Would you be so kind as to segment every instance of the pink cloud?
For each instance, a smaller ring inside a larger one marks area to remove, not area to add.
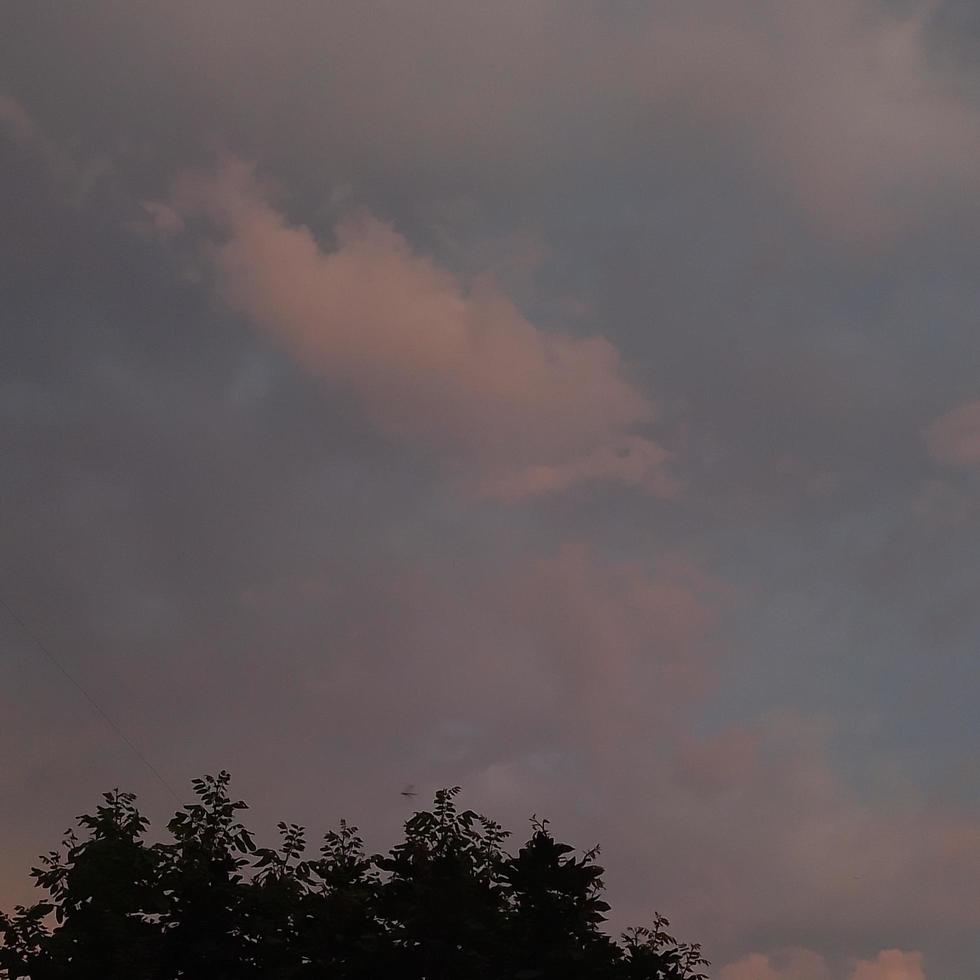
[[[874,960],[859,962],[849,980],[926,980],[926,975],[924,971],[922,954],[917,952],[906,952],[894,949],[880,952]]]
[[[979,924],[971,872],[980,856],[980,816],[974,807],[952,812],[912,799],[884,804],[849,787],[832,766],[830,721],[784,712],[726,728],[709,737],[697,737],[675,711],[666,732],[655,725],[662,709],[651,704],[647,713],[633,715],[603,757],[605,763],[593,778],[601,783],[602,798],[630,808],[621,824],[615,853],[607,853],[608,883],[622,895],[622,911],[635,920],[648,913],[642,882],[656,881],[677,920],[689,934],[711,936],[716,950],[754,933],[780,934],[792,942],[810,937],[815,923],[838,947],[860,935],[878,940],[896,933],[934,937]],[[651,847],[651,841],[669,842],[668,848]]]
[[[907,953],[897,949],[888,949],[881,952],[872,960],[863,960],[859,963],[851,976],[851,980],[926,980],[926,974],[922,967],[922,953]]]
[[[580,458],[561,463],[532,465],[518,472],[506,474],[498,479],[488,479],[476,490],[480,494],[505,500],[513,500],[559,492],[581,483],[611,481],[646,489],[659,496],[670,497],[680,490],[680,484],[665,467],[671,455],[656,443],[637,435],[625,435]]]
[[[754,953],[722,968],[717,980],[833,980],[833,975],[825,959],[816,953],[805,949],[791,949],[768,955]],[[882,951],[872,960],[858,962],[854,967],[839,975],[840,980],[927,980],[922,965],[922,954],[918,952],[906,952],[892,949]]]
[[[926,431],[926,443],[930,453],[938,462],[955,467],[971,467],[980,465],[980,401],[972,401],[957,407],[934,422]]]
[[[184,230],[184,222],[180,215],[171,207],[164,202],[152,201],[142,202],[142,207],[146,217],[145,221],[140,223],[139,230],[145,230],[163,238],[169,238],[178,234]]]
[[[476,803],[519,826],[528,809],[561,816],[573,840],[602,839],[610,893],[616,897],[617,926],[646,920],[654,903],[670,911],[680,933],[703,937],[722,950],[749,935],[781,935],[802,943],[818,929],[829,945],[852,950],[858,936],[882,946],[895,934],[936,937],[980,925],[974,896],[980,821],[975,808],[945,809],[910,796],[881,802],[849,785],[833,766],[834,722],[790,712],[769,715],[701,736],[691,728],[691,709],[711,712],[721,637],[717,624],[727,593],[679,558],[648,567],[610,560],[579,544],[568,544],[551,554],[448,567],[423,563],[361,583],[347,572],[324,584],[300,580],[284,586],[286,595],[301,595],[329,626],[329,661],[316,661],[298,687],[352,740],[370,722],[368,741],[389,754],[394,744],[418,751],[413,781],[459,781],[476,795]],[[768,964],[782,980],[788,968],[817,970],[814,961],[769,953]],[[364,722],[351,708],[370,689],[373,709]],[[889,957],[868,957],[874,968],[892,967]],[[277,590],[261,588],[265,603],[276,603]]]
[[[715,650],[712,643],[718,598],[693,579],[676,575],[670,566],[651,575],[637,564],[602,562],[585,545],[569,544],[552,557],[531,563],[525,570],[509,575],[503,589],[508,613],[521,628],[524,639],[551,659],[562,682],[558,701],[591,741],[590,750],[603,754],[635,739],[638,726],[650,725],[655,710],[658,726],[676,718],[677,709],[704,693],[710,681]]]
[[[809,950],[803,949],[789,949],[770,955],[754,953],[722,968],[718,975],[718,980],[832,980],[830,969],[823,957]]]
[[[716,651],[712,641],[718,602],[704,575],[682,574],[670,566],[648,570],[636,564],[605,560],[583,544],[569,543],[547,557],[513,556],[507,560],[461,568],[418,563],[408,570],[359,582],[357,578],[255,585],[242,594],[243,610],[260,608],[264,615],[299,599],[315,608],[352,610],[357,633],[337,641],[343,681],[332,675],[328,683],[355,690],[367,683],[376,691],[388,684],[397,704],[426,714],[427,699],[464,705],[467,717],[483,719],[501,711],[514,712],[506,726],[517,729],[530,719],[560,734],[561,739],[592,758],[614,750],[617,736],[633,739],[638,726],[649,725],[651,710],[656,710],[660,731],[704,691]],[[407,689],[417,690],[415,698],[405,701]]]
[[[580,338],[535,327],[491,282],[467,286],[432,259],[417,252],[391,227],[368,215],[339,225],[334,247],[324,248],[307,228],[290,224],[246,165],[227,159],[214,174],[183,177],[169,205],[147,205],[152,217],[174,231],[195,215],[209,218],[217,233],[201,247],[218,296],[267,332],[309,370],[350,391],[378,427],[390,435],[445,452],[455,463],[461,482],[477,494],[513,499],[558,492],[576,484],[600,481],[622,482],[662,496],[675,492],[676,483],[666,472],[667,453],[640,431],[655,418],[652,402],[627,378],[617,349],[602,337]]]

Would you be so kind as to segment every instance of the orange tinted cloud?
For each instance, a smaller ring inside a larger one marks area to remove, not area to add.
[[[179,181],[167,210],[151,205],[153,215],[208,218],[217,234],[201,247],[219,297],[274,337],[307,369],[348,390],[384,433],[443,451],[458,463],[461,479],[474,493],[511,499],[554,493],[585,482],[614,480],[665,496],[676,489],[665,469],[667,453],[640,430],[654,419],[653,403],[625,376],[618,350],[602,337],[581,338],[536,328],[491,282],[467,286],[431,258],[418,253],[394,228],[368,215],[340,224],[333,248],[322,247],[308,228],[290,224],[246,165],[232,158],[211,174],[186,176]],[[181,227],[169,219],[166,230]]]

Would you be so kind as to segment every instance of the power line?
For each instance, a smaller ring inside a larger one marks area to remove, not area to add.
[[[157,769],[86,689],[27,625],[24,621],[10,606],[4,598],[0,595],[0,603],[10,617],[22,631],[89,703],[110,728],[141,762],[179,805],[181,801],[177,793]]]

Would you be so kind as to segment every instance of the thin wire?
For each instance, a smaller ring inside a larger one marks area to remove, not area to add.
[[[0,595],[0,603],[14,622],[19,626],[22,631],[89,703],[111,729],[142,763],[177,803],[182,803],[177,793],[157,769],[130,739],[113,719],[86,689],[27,625],[21,617],[17,615],[4,598]]]

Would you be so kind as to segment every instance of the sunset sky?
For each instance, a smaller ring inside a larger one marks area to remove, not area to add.
[[[703,942],[717,980],[977,980],[980,943],[980,6],[970,0],[83,0],[8,0],[0,19],[0,596],[182,797],[196,774],[228,768],[263,837],[279,819],[307,824],[314,837],[349,817],[376,851],[389,847],[416,802],[399,794],[461,784],[464,803],[525,834],[531,813],[551,817],[555,833],[585,848],[600,841],[615,930],[666,912],[680,937]],[[168,791],[10,616],[0,610],[0,909],[33,898],[27,869],[106,788],[133,789],[156,824],[176,806]]]

